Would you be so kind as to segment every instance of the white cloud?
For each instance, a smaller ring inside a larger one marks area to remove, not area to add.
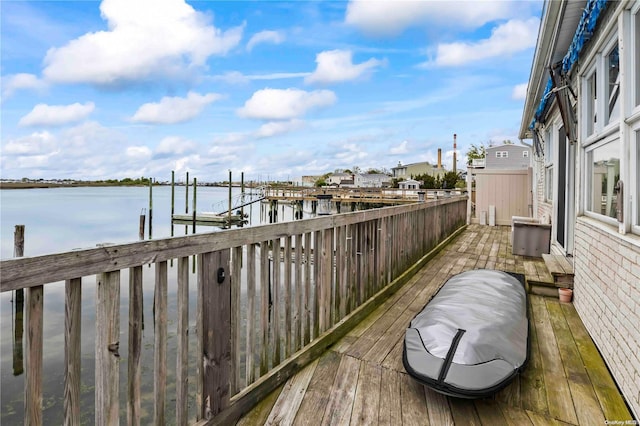
[[[147,103],[142,105],[136,112],[130,120],[134,122],[138,122],[156,124],[171,124],[183,122],[190,120],[199,115],[207,105],[222,98],[220,94],[211,93],[203,95],[193,92],[189,92],[186,98],[176,97],[164,97],[157,103]]]
[[[269,122],[264,124],[255,132],[254,136],[257,138],[266,138],[282,134],[301,129],[304,125],[304,121],[295,119],[288,121],[281,121]]]
[[[409,141],[405,140],[398,145],[391,148],[389,152],[394,155],[402,154],[406,154],[409,152],[408,147],[408,142]]]
[[[164,138],[163,138],[156,148],[155,150],[156,156],[182,155],[196,151],[198,144],[190,140],[181,137],[175,136],[169,136]]]
[[[11,140],[4,144],[2,150],[2,155],[15,156],[29,156],[40,155],[44,153],[50,152],[55,143],[55,137],[50,133],[46,131],[41,132],[35,132],[30,135]]]
[[[291,79],[305,77],[309,76],[312,73],[306,72],[274,73],[266,74],[246,74],[236,71],[231,71],[224,74],[210,76],[211,79],[215,81],[222,81],[229,84],[245,84],[255,80],[270,80]]]
[[[100,7],[102,17],[107,21],[109,29],[85,34],[60,47],[49,49],[44,60],[45,66],[43,74],[46,79],[54,82],[69,83],[81,82],[102,85],[116,85],[128,82],[144,80],[152,76],[179,76],[195,67],[205,66],[208,57],[215,54],[224,54],[238,45],[242,37],[244,25],[223,31],[210,24],[208,16],[198,12],[183,0],[135,0],[103,0]]]
[[[285,40],[285,36],[281,32],[275,31],[265,30],[267,31],[262,31],[253,35],[247,44],[246,51],[250,51],[257,45],[263,43],[267,43],[280,44]]]
[[[424,66],[458,66],[477,61],[512,54],[535,46],[538,32],[539,22],[538,18],[531,18],[525,21],[513,19],[494,28],[491,35],[488,39],[472,42],[460,42],[438,44],[436,57],[433,63],[425,63]]]
[[[125,152],[126,156],[132,159],[136,160],[140,160],[149,159],[151,156],[151,151],[148,147],[144,146],[131,146],[126,148]]]
[[[372,58],[365,62],[358,64],[352,63],[352,52],[348,50],[333,50],[319,53],[316,57],[317,68],[312,74],[305,79],[305,83],[333,83],[357,79],[357,78],[379,66],[383,65],[385,61]]]
[[[430,26],[434,25],[448,27],[454,25],[465,28],[478,28],[494,20],[508,18],[512,12],[512,2],[502,1],[474,1],[470,2],[426,1],[364,0],[351,0],[347,7],[345,22],[358,28],[369,35],[380,36],[396,35],[408,28],[414,26]]]
[[[38,78],[36,75],[24,73],[20,73],[18,74],[8,75],[2,78],[2,98],[5,99],[13,95],[17,90],[32,90],[41,91],[47,86],[45,82]]]
[[[512,99],[517,100],[525,100],[527,92],[528,87],[528,83],[517,84],[513,89],[512,94]]]
[[[255,92],[250,99],[245,102],[244,106],[236,111],[240,117],[267,120],[286,120],[302,116],[308,111],[325,107],[332,105],[336,102],[337,98],[333,91],[325,90],[318,90],[309,92],[298,89],[275,89],[267,88]]]
[[[79,121],[85,118],[93,112],[95,107],[91,101],[84,104],[76,103],[69,105],[54,105],[38,104],[27,114],[20,119],[19,126],[56,126]]]
[[[333,157],[341,164],[355,164],[360,161],[368,157],[369,154],[364,150],[363,150],[361,145],[353,144],[346,144],[341,147],[342,149],[341,151],[336,153]]]

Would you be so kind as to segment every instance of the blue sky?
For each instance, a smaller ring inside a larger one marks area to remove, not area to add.
[[[106,0],[100,1],[1,1],[1,177],[96,179],[150,176],[166,181],[174,169],[179,177],[188,171],[202,181],[226,180],[229,168],[237,175],[244,170],[246,179],[292,179],[347,168],[387,168],[419,161],[436,162],[438,148],[442,148],[445,167],[452,167],[453,133],[458,134],[458,167],[464,167],[464,156],[470,144],[516,140],[541,15],[542,1],[256,1]]]

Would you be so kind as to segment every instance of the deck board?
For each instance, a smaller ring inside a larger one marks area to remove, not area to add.
[[[544,262],[511,254],[510,227],[494,227],[471,225],[427,264],[395,294],[320,357],[312,371],[305,369],[289,380],[281,392],[278,401],[272,402],[271,419],[278,419],[280,424],[301,424],[446,425],[519,425],[604,424],[605,420],[632,420],[631,416],[607,368],[572,304],[560,303],[555,299],[534,295],[529,296],[529,308],[531,347],[529,363],[520,376],[492,398],[473,401],[449,398],[421,385],[406,374],[402,362],[404,330],[411,319],[451,276],[463,271],[479,268],[498,269],[527,274],[544,275],[538,264]],[[280,411],[297,411],[288,414]]]

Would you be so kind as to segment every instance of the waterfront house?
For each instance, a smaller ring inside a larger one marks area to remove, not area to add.
[[[400,189],[420,189],[420,185],[424,182],[413,180],[415,179],[407,179],[409,180],[400,181],[398,184]]]
[[[391,183],[391,177],[385,174],[370,173],[372,174],[358,174],[354,175],[354,183],[355,187],[368,188],[377,188],[388,187]]]
[[[531,166],[531,148],[525,145],[507,144],[503,144],[501,145],[488,147],[486,150],[486,157],[483,166],[487,169],[525,169]]]
[[[392,168],[392,173],[393,177],[398,179],[401,178],[408,179],[415,176],[426,174],[434,177],[438,177],[442,178],[446,172],[444,168],[431,165],[429,162],[419,162],[403,165],[400,163],[395,167]]]
[[[640,284],[640,2],[595,0],[581,1],[545,1],[538,40],[530,76],[519,137],[533,141],[533,190],[534,216],[552,219],[551,251],[574,260],[574,305],[637,419],[640,415]]]

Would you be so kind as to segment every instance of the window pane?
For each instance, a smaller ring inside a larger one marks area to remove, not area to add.
[[[553,199],[553,167],[547,167],[545,171],[545,199],[549,201]]]
[[[635,171],[633,168],[631,171],[631,178],[635,179],[636,185],[636,193],[634,199],[636,205],[635,210],[636,212],[635,225],[640,226],[640,161],[640,130],[636,130],[635,135],[635,149],[636,163]],[[625,199],[629,200],[628,195]]]
[[[611,217],[616,217],[616,197],[614,193],[614,187],[620,177],[620,170],[619,141],[614,141],[592,150],[588,154],[588,161],[589,191],[590,195],[587,201],[589,211]]]
[[[597,101],[597,89],[596,85],[597,77],[597,73],[595,72],[587,79],[586,96],[587,101],[586,110],[586,115],[587,135],[591,135],[595,129],[595,124],[597,121],[597,117],[596,113],[597,109],[596,105]]]
[[[619,118],[619,55],[618,46],[617,43],[607,56],[606,60],[607,62],[608,83],[606,97],[608,101],[607,120],[607,124]]]
[[[635,105],[640,105],[640,54],[637,53],[640,51],[640,11],[634,15],[635,37],[635,74]]]

